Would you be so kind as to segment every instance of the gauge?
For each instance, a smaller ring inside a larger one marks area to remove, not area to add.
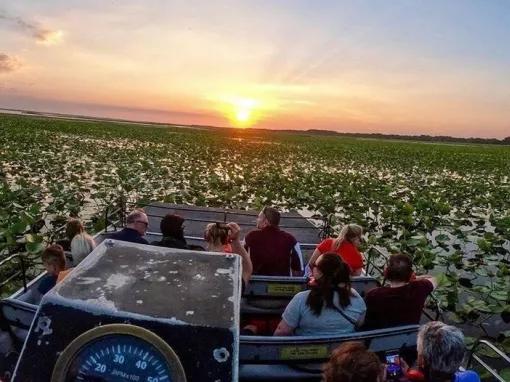
[[[84,333],[71,342],[60,355],[55,366],[52,377],[52,382],[73,382],[77,381],[90,382],[185,382],[186,380],[182,364],[171,347],[158,336],[149,330],[134,325],[118,324],[112,324],[94,328]]]

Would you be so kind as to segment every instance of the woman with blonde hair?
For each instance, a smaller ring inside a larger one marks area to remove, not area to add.
[[[248,283],[253,271],[253,266],[249,255],[240,241],[240,226],[232,221],[231,223],[211,223],[207,225],[204,234],[204,238],[207,243],[207,251],[212,252],[233,253],[239,255],[242,260],[242,277],[245,284]]]
[[[67,224],[66,230],[66,234],[71,241],[70,247],[74,265],[76,265],[82,261],[96,246],[93,238],[86,232],[82,223],[79,219],[70,219]]]
[[[314,251],[310,260],[307,268],[311,269],[320,255],[327,252],[333,252],[340,256],[345,263],[350,267],[351,276],[357,276],[361,275],[363,264],[363,258],[358,249],[361,243],[363,231],[362,227],[356,224],[346,224],[341,230],[337,238],[327,238],[320,243]]]

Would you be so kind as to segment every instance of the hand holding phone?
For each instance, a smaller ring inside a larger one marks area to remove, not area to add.
[[[397,381],[403,374],[403,370],[402,370],[400,357],[398,352],[390,352],[386,354],[386,372],[388,381]]]

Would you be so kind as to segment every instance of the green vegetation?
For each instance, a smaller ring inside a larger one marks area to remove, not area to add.
[[[388,252],[404,251],[412,255],[420,272],[440,273],[441,285],[437,296],[450,321],[479,323],[496,314],[508,322],[510,313],[510,147],[503,146],[418,143],[254,131],[169,128],[103,122],[73,121],[0,115],[0,155],[1,163],[0,204],[0,249],[4,254],[15,249],[34,254],[40,250],[43,237],[51,235],[53,227],[70,215],[86,216],[100,230],[100,222],[93,219],[94,213],[124,197],[131,201],[153,200],[232,208],[256,209],[265,204],[274,204],[287,209],[303,209],[325,216],[332,213],[335,231],[343,222],[358,222],[368,230],[367,243]]]

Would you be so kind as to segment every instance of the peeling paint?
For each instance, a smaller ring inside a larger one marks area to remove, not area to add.
[[[108,288],[118,289],[128,284],[129,282],[132,278],[124,274],[118,273],[117,274],[113,274],[109,276],[106,282],[105,287]]]
[[[201,275],[202,274],[195,274],[197,275],[193,276],[193,279],[198,281],[202,281],[206,279],[206,277]]]

